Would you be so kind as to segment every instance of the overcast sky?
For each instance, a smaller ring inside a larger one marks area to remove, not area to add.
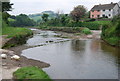
[[[9,13],[16,15],[17,15],[22,13],[27,14],[39,13],[43,11],[50,10],[55,11],[53,12],[57,12],[59,10],[65,12],[63,13],[68,13],[73,10],[74,7],[78,5],[84,5],[89,10],[95,5],[97,5],[101,3],[101,4],[105,4],[113,2],[119,2],[119,0],[11,0],[11,3],[14,3],[13,8],[14,8],[12,12]]]

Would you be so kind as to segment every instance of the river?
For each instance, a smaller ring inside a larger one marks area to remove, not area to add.
[[[99,39],[79,39],[81,40],[75,39],[68,39],[55,37],[54,35],[58,35],[58,34],[52,31],[44,31],[35,29],[31,29],[37,32],[32,38],[28,39],[27,44],[25,45],[31,46],[35,46],[34,48],[30,48],[22,51],[22,55],[28,58],[29,58],[46,62],[50,64],[51,66],[47,68],[42,69],[47,72],[49,76],[53,79],[118,79],[118,53],[120,53],[120,50],[117,48],[112,47],[106,44],[102,41]]]

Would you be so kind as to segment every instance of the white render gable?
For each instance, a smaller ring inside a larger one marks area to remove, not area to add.
[[[120,1],[118,2],[119,10],[119,15],[120,13]]]
[[[101,16],[99,17],[106,17],[107,15],[108,18],[112,18],[113,16],[113,9],[107,9],[105,10],[101,10]]]
[[[108,16],[106,17],[110,18],[114,18],[113,17],[120,14],[120,4],[119,6],[120,2],[117,4],[115,5],[113,9],[109,9],[101,10],[101,16],[100,17]]]
[[[120,8],[118,4],[117,3],[113,9],[113,16],[119,15],[120,13],[119,12]]]

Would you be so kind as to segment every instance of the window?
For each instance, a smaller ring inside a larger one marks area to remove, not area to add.
[[[108,15],[111,16],[111,14]]]
[[[105,11],[104,9],[103,11]]]
[[[105,17],[104,13],[102,16]]]
[[[94,17],[94,15],[91,16]]]
[[[97,15],[98,19],[100,16],[101,15]]]
[[[92,12],[94,12],[93,10]]]
[[[111,11],[111,9],[108,10]]]

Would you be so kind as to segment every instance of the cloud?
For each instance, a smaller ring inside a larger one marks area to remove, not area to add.
[[[14,3],[14,7],[13,5],[14,10],[11,12],[9,13],[14,14],[26,13],[25,14],[39,13],[46,10],[50,10],[54,11],[61,10],[65,13],[69,13],[72,9],[73,10],[74,7],[78,5],[85,5],[83,6],[87,7],[88,10],[90,10],[94,5],[102,3],[100,4],[104,4],[112,2],[117,2],[120,0],[11,0],[12,3]]]

